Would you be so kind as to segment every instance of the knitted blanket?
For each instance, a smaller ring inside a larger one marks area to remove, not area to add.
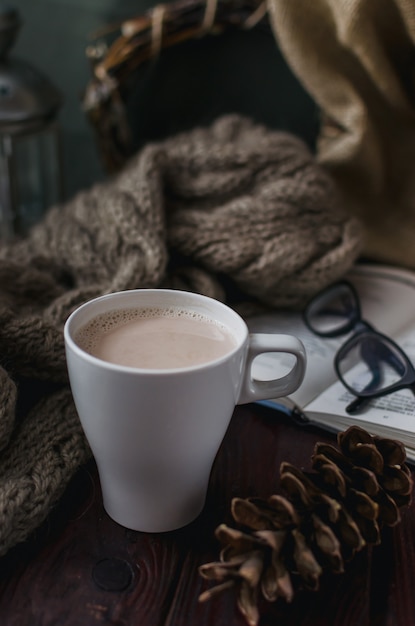
[[[43,521],[64,490],[73,473],[91,456],[72,401],[67,376],[62,329],[66,318],[77,305],[100,294],[141,287],[171,287],[195,291],[227,301],[231,292],[268,306],[298,308],[319,289],[344,274],[360,252],[360,223],[344,214],[332,180],[316,162],[302,141],[292,135],[271,131],[239,116],[226,116],[208,128],[198,128],[158,144],[148,145],[114,178],[82,192],[62,206],[54,206],[26,238],[0,247],[0,555],[25,538]]]

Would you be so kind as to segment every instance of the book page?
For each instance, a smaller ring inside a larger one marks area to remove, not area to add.
[[[346,277],[356,287],[361,301],[362,317],[369,322],[378,330],[396,339],[396,334],[402,331],[407,327],[412,327],[415,334],[415,273],[408,271],[381,265],[360,264],[355,266]]]
[[[336,382],[310,403],[305,409],[306,415],[315,422],[341,428],[360,423],[361,427],[380,426],[381,430],[377,427],[375,431],[386,436],[400,438],[405,443],[411,440],[415,447],[415,398],[409,390],[401,390],[383,398],[373,399],[364,411],[350,416],[346,411],[346,407],[355,398],[343,386],[340,382]]]

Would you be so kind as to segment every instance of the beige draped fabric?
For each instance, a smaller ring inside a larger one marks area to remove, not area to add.
[[[347,209],[362,218],[366,231],[365,253],[374,259],[415,268],[415,0],[268,0],[271,20],[276,39],[289,65],[322,110],[322,124],[317,148],[319,161],[331,171],[345,196]]]

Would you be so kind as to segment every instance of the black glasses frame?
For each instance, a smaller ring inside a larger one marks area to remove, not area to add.
[[[334,358],[334,365],[337,376],[348,391],[357,398],[345,408],[350,415],[362,410],[372,399],[385,396],[408,387],[415,395],[415,369],[408,357],[398,344],[390,338],[377,330],[368,322],[362,318],[361,308],[359,296],[353,285],[347,281],[339,281],[320,292],[308,303],[303,313],[304,321],[309,330],[318,336],[328,338],[334,338],[353,332],[352,336],[339,348]],[[341,373],[340,363],[351,349],[359,344],[363,345],[367,348],[361,355],[362,359],[371,371],[372,381],[363,389],[358,391],[349,385]],[[353,307],[348,311],[344,313],[344,322],[332,330],[322,331],[316,328],[312,321],[314,316],[333,300],[341,290],[348,292]],[[383,388],[378,387],[379,376],[380,372],[379,365],[382,358],[399,374],[400,380]],[[367,349],[372,343],[372,349]]]

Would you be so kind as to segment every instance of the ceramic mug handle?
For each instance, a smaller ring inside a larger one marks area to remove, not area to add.
[[[280,397],[289,395],[295,391],[301,383],[304,377],[306,365],[306,354],[304,346],[301,341],[292,335],[280,334],[252,333],[249,337],[249,346],[243,381],[239,398],[237,403],[240,404]],[[263,353],[286,353],[291,354],[296,357],[296,361],[292,369],[286,374],[279,378],[265,381],[257,380],[252,377],[252,364],[255,358]]]

